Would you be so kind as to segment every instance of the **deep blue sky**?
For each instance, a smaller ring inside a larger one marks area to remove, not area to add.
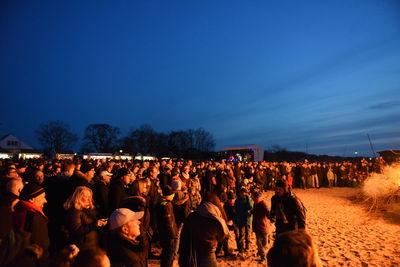
[[[214,134],[218,149],[225,146],[256,143],[266,149],[276,144],[290,150],[305,151],[307,145],[309,153],[351,156],[356,150],[362,155],[372,155],[366,133],[369,133],[376,150],[400,149],[400,0],[288,1],[45,1],[28,1],[2,0],[0,4],[0,85],[2,97],[0,108],[0,134],[13,133],[33,146],[39,147],[34,133],[39,124],[51,120],[64,120],[82,138],[85,126],[91,123],[107,123],[121,128],[124,135],[132,128],[146,123],[163,132],[202,127]]]

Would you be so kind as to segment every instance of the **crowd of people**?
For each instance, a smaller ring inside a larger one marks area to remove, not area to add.
[[[344,186],[355,186],[363,181],[370,172],[379,172],[384,162],[380,160],[369,161],[362,159],[356,163],[348,162],[329,163],[325,162],[237,162],[221,161],[193,162],[189,160],[142,161],[78,160],[29,160],[1,160],[0,197],[0,266],[111,266],[148,266],[148,258],[159,257],[161,266],[172,266],[177,259],[180,266],[217,266],[217,254],[242,260],[249,247],[251,233],[255,233],[260,263],[268,261],[269,266],[290,266],[276,264],[279,254],[289,262],[291,255],[282,255],[293,250],[284,250],[282,246],[298,242],[292,256],[300,257],[299,246],[314,252],[312,241],[304,230],[306,226],[306,208],[291,191],[292,187],[309,188]],[[271,223],[275,223],[276,239],[272,248],[266,252]],[[270,209],[261,194],[267,190],[275,190]],[[235,234],[236,252],[229,243],[230,230]],[[153,255],[154,247],[161,248],[161,256]],[[314,265],[303,266],[318,266],[318,257],[313,254]]]

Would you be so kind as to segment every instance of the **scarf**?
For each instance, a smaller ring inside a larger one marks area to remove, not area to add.
[[[210,202],[206,201],[208,202],[205,202],[196,209],[196,212],[200,215],[204,217],[216,220],[219,222],[222,228],[225,235],[229,235],[229,230],[227,225],[225,221],[222,217],[222,215],[220,209],[215,205]]]
[[[13,219],[13,223],[15,228],[21,231],[24,231],[26,218],[26,212],[31,211],[29,212],[37,213],[41,214],[44,218],[47,224],[48,218],[44,214],[42,210],[33,204],[29,202],[21,200],[20,200],[18,204],[17,205],[19,206],[14,213]]]

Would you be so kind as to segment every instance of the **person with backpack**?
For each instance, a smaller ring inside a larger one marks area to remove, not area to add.
[[[270,220],[275,222],[276,230],[276,236],[284,232],[301,229],[305,229],[306,225],[306,209],[300,199],[290,192],[286,180],[278,180],[275,185],[275,195],[271,199],[271,207]]]

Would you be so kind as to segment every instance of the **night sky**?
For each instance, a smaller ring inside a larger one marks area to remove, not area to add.
[[[82,138],[85,126],[92,123],[107,123],[121,128],[122,135],[142,124],[149,124],[158,132],[202,127],[213,134],[216,140],[216,151],[223,147],[244,144],[257,144],[266,149],[276,144],[289,150],[331,155],[352,156],[356,150],[361,155],[372,156],[367,134],[371,137],[375,150],[400,149],[400,0],[288,1],[28,1],[2,0],[0,4],[0,85],[2,97],[0,108],[0,134],[13,133],[32,146],[40,148],[34,132],[40,124],[52,120],[63,120]]]

